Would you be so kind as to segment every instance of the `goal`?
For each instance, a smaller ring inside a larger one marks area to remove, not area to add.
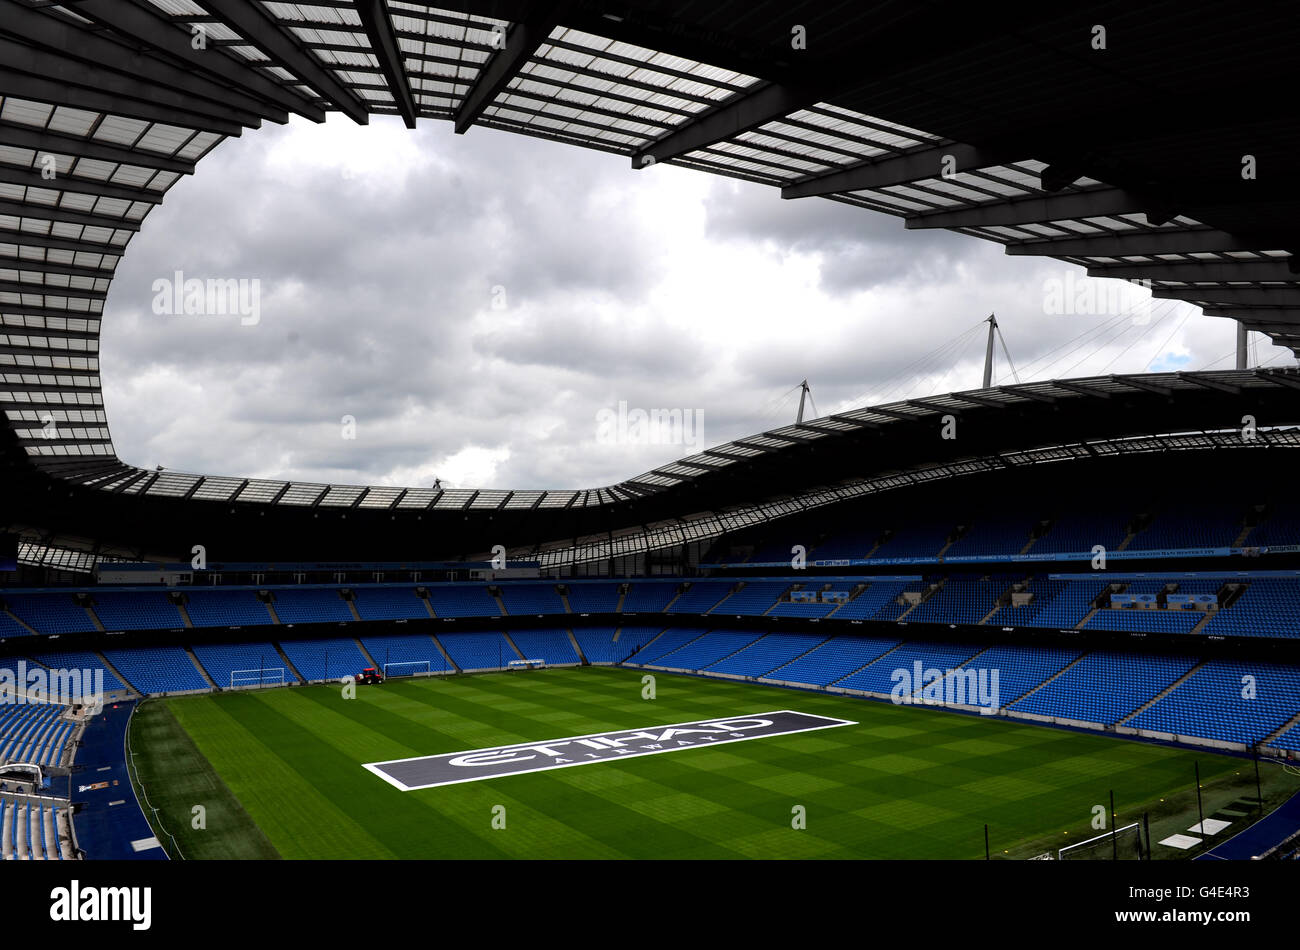
[[[1134,823],[1070,845],[1058,850],[1057,860],[1143,860],[1143,847],[1141,831],[1138,823]]]
[[[401,661],[385,663],[383,668],[384,678],[407,677],[422,674],[428,675],[432,673],[430,660],[418,660],[416,661]]]
[[[285,684],[285,669],[281,667],[232,670],[230,674],[230,688],[283,685]]]
[[[508,669],[534,669],[543,668],[547,665],[544,659],[517,659],[508,661]]]

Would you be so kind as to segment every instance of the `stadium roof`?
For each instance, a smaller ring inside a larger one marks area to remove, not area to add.
[[[111,460],[96,472],[70,460],[68,470],[38,469],[10,451],[4,480],[25,506],[9,515],[9,527],[29,539],[113,555],[174,560],[197,543],[222,560],[449,558],[482,554],[498,543],[517,553],[599,546],[612,550],[617,536],[628,550],[714,537],[729,530],[869,493],[969,474],[1055,462],[1170,452],[1300,448],[1300,372],[1295,369],[1095,377],[1004,386],[874,406],[765,432],[711,448],[608,488],[577,491],[507,491],[410,489],[270,481],[144,470]]]
[[[340,511],[522,511],[608,508],[698,483],[773,448],[814,444],[837,427],[878,421],[854,416],[735,443],[606,489],[585,492],[448,492],[298,484],[141,471],[116,459],[102,403],[98,346],[103,307],[117,263],[148,212],[223,139],[296,114],[318,121],[334,110],[364,125],[372,114],[450,121],[459,133],[486,126],[620,154],[639,172],[665,162],[779,187],[784,198],[822,197],[903,217],[908,228],[944,228],[1004,243],[1009,253],[1044,255],[1084,265],[1092,275],[1150,280],[1155,296],[1190,301],[1300,351],[1300,277],[1293,271],[1299,209],[1300,117],[1269,93],[1292,88],[1300,22],[1284,8],[1242,16],[1236,6],[1191,2],[1145,9],[1114,2],[1061,11],[1041,4],[860,3],[691,3],[491,0],[429,4],[374,0],[284,3],[238,0],[0,0],[0,396],[12,447],[52,475],[119,497],[173,498]]]

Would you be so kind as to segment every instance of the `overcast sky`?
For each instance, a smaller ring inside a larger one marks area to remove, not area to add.
[[[447,123],[426,121],[414,132],[379,116],[363,129],[335,115],[322,126],[299,120],[225,141],[149,215],[117,271],[105,312],[101,359],[106,406],[118,455],[135,464],[195,472],[365,484],[499,488],[589,488],[612,484],[705,447],[795,421],[798,381],[808,378],[819,415],[887,400],[979,387],[985,343],[980,321],[995,311],[1022,380],[1177,369],[1231,368],[1235,324],[1110,280],[1088,281],[1080,267],[1004,255],[1001,246],[949,232],[905,231],[901,220],[817,198],[783,202],[775,189],[668,166],[632,171],[626,158],[480,128],[456,137]],[[258,281],[257,316],[157,314],[155,282],[183,278]],[[690,426],[648,432],[635,424],[637,410],[680,410]],[[1258,362],[1289,365],[1291,355],[1259,336]],[[1000,357],[998,382],[1014,381]]]

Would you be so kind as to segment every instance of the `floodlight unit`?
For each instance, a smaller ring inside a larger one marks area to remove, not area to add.
[[[991,388],[992,380],[994,349],[994,336],[998,326],[995,314],[990,314],[986,321],[989,325],[987,337],[982,389],[987,389]]]
[[[1011,371],[1017,383],[1020,381],[1011,358],[999,325],[996,320],[995,314],[990,314],[986,321],[989,325],[986,346],[985,361],[983,377],[983,389],[988,389],[992,386],[994,353],[994,341],[995,335],[1001,346],[1008,367]]]

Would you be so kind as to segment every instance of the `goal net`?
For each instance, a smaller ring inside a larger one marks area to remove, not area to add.
[[[430,660],[420,660],[418,661],[402,661],[385,663],[383,669],[384,677],[388,678],[414,676],[418,674],[428,674],[432,673]]]
[[[261,686],[284,685],[285,681],[285,669],[281,667],[237,670],[232,670],[230,674],[230,688]]]
[[[1057,856],[1059,860],[1141,860],[1143,856],[1143,846],[1140,826],[1136,822],[1117,829],[1059,849]]]
[[[508,661],[508,669],[533,669],[544,668],[546,664],[543,659],[518,659]]]

